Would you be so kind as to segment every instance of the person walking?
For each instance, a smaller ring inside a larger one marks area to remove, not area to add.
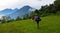
[[[38,14],[35,15],[35,20],[37,24],[37,28],[39,29],[39,21],[41,21],[40,15]]]
[[[35,19],[35,18],[34,14],[32,17],[33,23]]]

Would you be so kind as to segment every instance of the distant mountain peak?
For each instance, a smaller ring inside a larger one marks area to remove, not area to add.
[[[16,10],[18,10],[18,8],[13,9]]]
[[[33,8],[28,5],[21,7],[24,8]]]
[[[31,9],[31,6],[27,5],[23,7],[30,7]]]

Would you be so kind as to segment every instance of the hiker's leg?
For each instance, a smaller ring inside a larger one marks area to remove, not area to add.
[[[39,21],[37,21],[37,27],[39,30]]]

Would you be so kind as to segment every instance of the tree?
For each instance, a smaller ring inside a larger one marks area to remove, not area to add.
[[[28,14],[25,14],[23,18],[24,19],[30,19],[32,15],[32,13]]]
[[[36,9],[35,11],[35,15],[36,13],[39,14],[40,14],[40,11]]]
[[[17,22],[17,20],[21,20],[23,19],[18,16],[16,19]]]
[[[6,16],[2,16],[2,23],[5,23],[6,21]]]

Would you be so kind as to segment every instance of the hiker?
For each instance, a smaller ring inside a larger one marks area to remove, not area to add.
[[[41,15],[37,14],[35,16],[35,20],[37,24],[37,28],[39,28],[39,21],[41,21],[40,16]]]
[[[33,23],[35,19],[35,18],[34,14],[32,17]]]

